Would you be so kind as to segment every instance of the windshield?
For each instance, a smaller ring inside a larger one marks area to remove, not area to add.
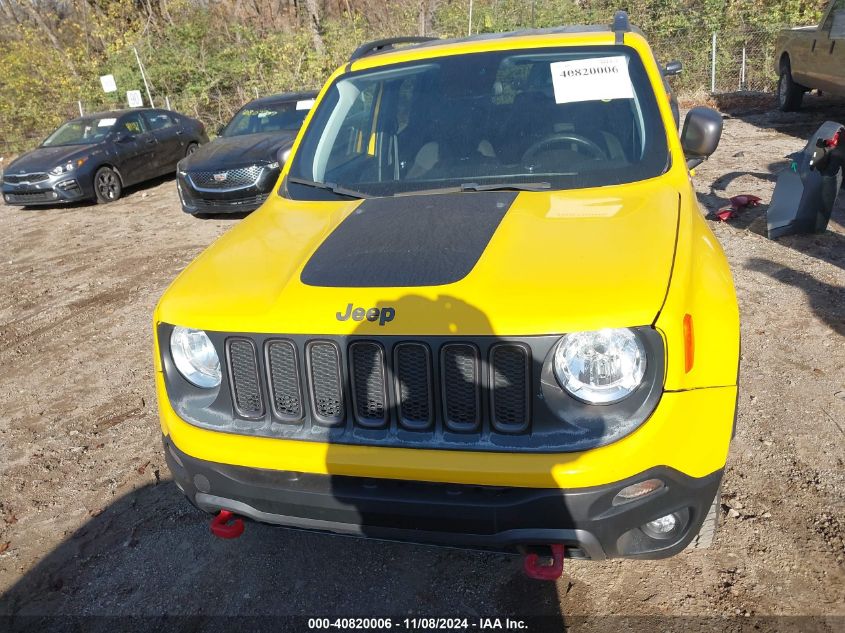
[[[98,117],[73,120],[62,125],[43,142],[41,146],[82,145],[96,143],[104,139],[111,130],[117,121],[117,117]]]
[[[336,188],[369,196],[385,196],[438,189],[479,190],[498,187],[545,189],[568,189],[626,183],[661,175],[669,165],[666,133],[649,80],[638,54],[628,47],[571,47],[467,54],[398,65],[343,76],[329,88],[307,130],[289,172],[285,195],[299,199],[331,199]]]
[[[304,100],[255,105],[249,104],[237,113],[222,132],[221,136],[227,137],[251,134],[284,131],[295,131],[299,129],[313,102],[313,98]]]

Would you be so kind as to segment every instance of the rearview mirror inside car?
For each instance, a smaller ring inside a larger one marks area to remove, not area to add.
[[[691,109],[686,116],[681,136],[681,142],[687,161],[688,168],[692,169],[708,158],[718,148],[723,128],[722,116],[716,111],[710,108],[700,106]]]
[[[678,75],[682,72],[683,68],[683,64],[679,61],[669,61],[663,69],[663,74],[666,76],[674,76]]]

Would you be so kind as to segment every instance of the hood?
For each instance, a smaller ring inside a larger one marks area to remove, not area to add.
[[[653,324],[664,300],[671,274],[680,207],[678,190],[658,179],[624,186],[561,192],[500,192],[421,195],[338,202],[290,201],[276,196],[209,248],[177,278],[160,302],[156,318],[169,323],[212,330],[301,334],[466,335],[514,335],[553,334],[569,331]]]
[[[90,155],[101,147],[99,143],[89,145],[72,145],[48,147],[39,147],[20,156],[5,169],[3,173],[10,174],[47,172],[63,162]]]
[[[179,167],[188,170],[213,170],[263,162],[275,162],[278,149],[291,146],[296,136],[297,131],[265,133],[225,137],[219,137],[209,143],[202,145],[192,154],[183,160]]]

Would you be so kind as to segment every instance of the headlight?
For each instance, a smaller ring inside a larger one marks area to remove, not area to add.
[[[80,158],[74,161],[69,161],[65,164],[59,165],[53,168],[49,173],[52,175],[59,175],[70,172],[82,165],[87,161],[87,157],[83,157],[85,158]]]
[[[610,404],[618,402],[628,396],[642,383],[647,364],[645,348],[637,335],[631,329],[606,329],[597,331],[581,332],[565,335],[557,346],[554,355],[554,372],[559,383],[573,397],[590,404]]]
[[[274,162],[267,164],[266,167],[271,170],[274,170],[279,168],[280,166],[279,162]]]
[[[64,173],[72,171],[74,168],[74,163],[70,161],[65,164],[57,166],[51,170],[50,169],[50,174],[55,175],[60,175]]]
[[[196,386],[203,388],[210,388],[217,387],[221,381],[221,371],[219,358],[211,341],[204,331],[177,326],[173,329],[170,340],[171,355],[178,370],[187,380]]]

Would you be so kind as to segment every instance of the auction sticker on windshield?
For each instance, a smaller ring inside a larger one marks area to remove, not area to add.
[[[628,59],[624,56],[606,57],[554,62],[550,64],[555,100],[557,104],[602,100],[621,99],[630,99],[634,97],[633,88],[628,70]]]

